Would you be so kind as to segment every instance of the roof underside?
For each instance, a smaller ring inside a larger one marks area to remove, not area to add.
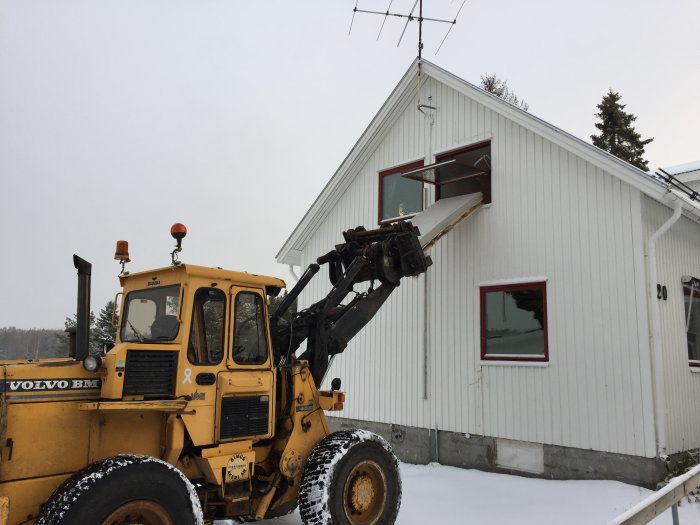
[[[419,62],[416,58],[358,141],[281,248],[276,257],[279,263],[299,265],[304,247],[315,231],[340,198],[397,119],[413,99],[418,89],[416,78],[420,71],[423,81],[429,76],[434,79],[559,146],[588,161],[653,198],[665,203],[664,198],[670,191],[661,181],[612,155],[481,89],[425,60]],[[700,216],[700,205],[684,201],[694,215]]]

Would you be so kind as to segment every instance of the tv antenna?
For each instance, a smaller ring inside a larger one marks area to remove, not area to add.
[[[358,8],[359,0],[356,0],[356,4],[353,10],[353,14],[348,35],[350,35],[356,13],[361,13],[384,16],[377,38],[378,40],[383,30],[386,21],[388,17],[406,18],[406,22],[396,47],[399,47],[407,29],[409,22],[417,21],[419,26],[418,37],[418,59],[421,60],[422,56],[423,45],[422,32],[423,22],[432,22],[449,24],[450,26],[435,53],[438,53],[457,21],[459,15],[467,0],[463,0],[461,5],[453,20],[423,17],[423,0],[415,0],[412,8],[409,14],[396,13],[390,11],[393,1],[391,0],[385,12],[361,9]],[[414,14],[417,6],[418,8],[418,15]]]

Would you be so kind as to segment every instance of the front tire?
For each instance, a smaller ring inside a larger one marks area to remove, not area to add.
[[[397,460],[388,443],[378,435],[362,430],[351,430],[333,433],[316,445],[306,464],[300,489],[299,506],[301,517],[305,525],[393,525],[399,511],[401,496],[401,484]]]
[[[94,525],[202,525],[203,519],[200,505],[194,487],[178,470],[157,458],[135,455],[120,455],[97,461],[73,475],[57,488],[44,506],[36,524],[41,525],[87,524]]]

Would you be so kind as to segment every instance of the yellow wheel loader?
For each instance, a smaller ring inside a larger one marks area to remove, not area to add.
[[[78,324],[70,339],[72,357],[0,362],[0,525],[39,524],[101,525],[192,525],[223,519],[251,521],[284,515],[298,507],[305,525],[391,525],[396,520],[402,491],[396,458],[387,443],[377,435],[361,430],[331,433],[324,412],[342,410],[345,399],[339,378],[333,379],[330,390],[318,390],[331,361],[371,319],[404,277],[420,275],[431,263],[418,242],[419,231],[406,221],[369,231],[360,227],[344,232],[344,241],[311,265],[272,313],[267,309],[286,284],[276,278],[181,263],[178,258],[186,228],[178,223],[170,230],[177,243],[168,267],[130,274],[124,270],[129,259],[127,242],[119,240],[115,257],[122,263],[122,297],[116,339],[99,354],[89,354],[90,264],[74,255],[78,278]],[[298,313],[291,310],[296,299],[323,264],[328,266],[332,289],[327,296]]]

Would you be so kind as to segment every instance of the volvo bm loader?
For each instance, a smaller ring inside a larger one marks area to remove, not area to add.
[[[88,354],[91,264],[74,255],[78,278],[77,328],[71,338],[71,357],[0,362],[0,525],[39,524],[101,525],[198,525],[220,519],[251,521],[284,515],[298,507],[305,525],[393,525],[402,496],[397,460],[383,438],[362,430],[331,433],[324,412],[342,410],[345,399],[339,378],[333,379],[330,390],[318,390],[331,361],[372,318],[403,278],[424,273],[431,263],[418,242],[418,229],[406,221],[368,231],[361,227],[344,232],[344,241],[311,265],[273,311],[269,311],[270,298],[278,295],[286,283],[276,278],[181,263],[178,258],[186,228],[178,223],[170,230],[177,243],[168,267],[131,274],[123,266],[129,261],[127,242],[119,240],[115,257],[122,263],[122,293],[116,339],[100,354]],[[290,308],[323,264],[328,266],[331,290],[325,297],[297,313]]]

